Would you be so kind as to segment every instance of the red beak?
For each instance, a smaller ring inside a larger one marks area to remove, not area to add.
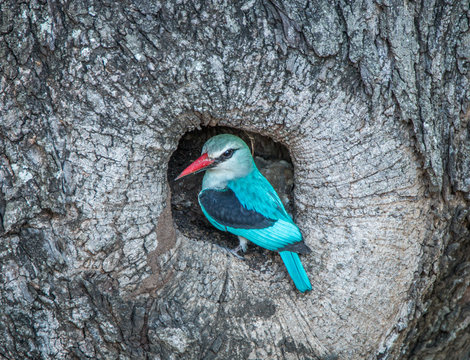
[[[205,170],[208,166],[212,165],[215,161],[208,158],[208,155],[209,154],[205,153],[202,155],[178,175],[175,180],[177,180],[187,175],[199,172]]]

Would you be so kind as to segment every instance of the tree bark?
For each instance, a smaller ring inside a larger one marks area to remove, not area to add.
[[[194,1],[16,1],[2,1],[0,27],[0,218],[0,357],[11,359],[116,359],[263,359],[267,358],[304,359],[465,359],[470,355],[470,83],[470,13],[468,1],[288,1],[251,0],[239,3]],[[288,148],[294,169],[294,217],[313,253],[302,258],[314,290],[304,295],[295,290],[277,254],[252,248],[242,262],[215,245],[223,234],[194,222],[194,231],[181,231],[171,212],[171,158],[184,134],[195,129],[222,125],[268,137]]]

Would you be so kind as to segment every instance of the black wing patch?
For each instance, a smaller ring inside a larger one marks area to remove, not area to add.
[[[276,221],[265,216],[253,210],[246,209],[240,202],[233,191],[231,189],[219,190],[208,189],[203,191],[199,195],[199,200],[201,205],[210,216],[221,225],[242,229],[260,229],[272,226]]]

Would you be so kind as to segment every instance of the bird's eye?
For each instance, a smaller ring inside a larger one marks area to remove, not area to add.
[[[229,149],[227,150],[222,154],[223,158],[227,159],[231,157],[233,154],[235,150],[233,149]]]

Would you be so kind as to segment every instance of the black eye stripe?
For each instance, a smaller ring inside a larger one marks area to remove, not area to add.
[[[223,161],[228,159],[232,157],[233,153],[238,149],[228,149],[222,154],[218,157],[219,162],[220,161]]]

